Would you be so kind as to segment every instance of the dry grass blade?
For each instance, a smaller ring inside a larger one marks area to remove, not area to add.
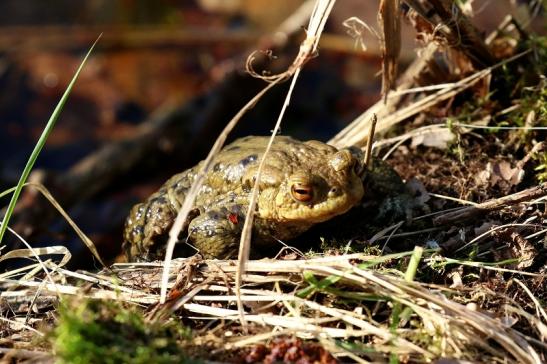
[[[538,358],[534,347],[542,347],[539,343],[504,325],[493,316],[471,310],[443,295],[449,291],[442,287],[425,286],[419,283],[406,281],[403,273],[368,269],[412,254],[408,252],[384,256],[374,256],[359,254],[323,257],[294,261],[272,260],[249,261],[241,282],[246,283],[239,295],[235,294],[237,267],[233,261],[178,259],[172,261],[172,270],[188,273],[187,277],[174,274],[170,275],[169,287],[187,279],[184,295],[168,302],[170,309],[183,310],[185,318],[205,323],[218,320],[229,321],[240,321],[239,313],[234,304],[238,299],[247,305],[246,321],[254,324],[252,333],[258,333],[263,341],[282,332],[308,339],[313,338],[336,346],[336,340],[354,339],[367,342],[372,339],[377,360],[384,360],[389,353],[431,360],[441,355],[453,355],[460,357],[469,351],[468,347],[475,347],[495,357],[506,357],[508,363],[536,363]],[[60,268],[52,271],[55,281],[63,279],[66,283],[50,284],[33,278],[21,279],[0,278],[0,284],[7,289],[0,294],[2,300],[29,299],[38,292],[46,298],[48,293],[58,292],[98,299],[117,300],[147,305],[157,302],[161,283],[162,264],[115,264],[111,271],[117,278],[106,275],[83,272],[73,273]],[[322,294],[337,296],[345,292],[345,299],[359,301],[373,297],[381,307],[389,308],[391,303],[410,310],[415,327],[392,327],[373,313],[356,310],[325,300],[299,297],[293,293],[310,283],[302,278],[311,275],[331,281],[333,291],[323,285]],[[429,346],[423,344],[420,332],[425,331],[428,335],[446,340],[443,352],[431,351]],[[535,316],[519,311],[520,307],[510,307],[529,322],[538,333],[545,332],[545,325],[541,322],[542,312]],[[225,349],[240,347],[247,343],[256,343],[259,337],[234,337],[225,339]],[[70,278],[89,282],[86,290],[67,282]],[[194,267],[193,274],[183,268],[190,264]],[[351,354],[359,357],[358,352],[350,350]],[[449,295],[459,294],[453,288]],[[274,330],[273,334],[262,332]]]
[[[98,261],[103,267],[107,267],[100,256],[95,246],[91,240],[87,236],[77,225],[70,217],[68,214],[61,206],[44,185],[37,183],[28,182],[23,185],[23,187],[32,187],[38,190],[49,202],[61,215],[65,220],[69,224]],[[13,231],[10,229],[19,239],[31,249],[25,241]],[[6,194],[15,189],[13,187],[12,189],[5,191]],[[67,261],[70,260],[70,255],[67,259]]]
[[[272,146],[275,137],[278,133],[285,110],[288,106],[293,89],[301,68],[297,68],[294,75],[288,92],[277,121],[274,127],[272,135],[268,142],[268,144],[260,161],[251,195],[247,212],[242,230],[239,247],[238,258],[238,271],[236,275],[236,293],[238,297],[238,309],[240,319],[244,328],[246,328],[245,317],[242,303],[240,299],[240,290],[243,272],[245,271],[245,265],[249,258],[251,241],[252,227],[258,194],[258,190],[261,176],[267,156]]]
[[[538,318],[542,317],[545,322],[546,325],[547,323],[547,313],[538,300],[532,293],[526,285],[518,279],[515,278],[515,282],[517,282],[529,296],[534,304],[535,304]]]
[[[98,252],[93,242],[89,238],[77,225],[63,208],[51,194],[47,188],[43,185],[39,183],[25,183],[25,186],[33,187],[39,191],[49,202],[61,215],[65,220],[72,228],[102,266],[106,268],[107,266],[103,261]],[[71,258],[69,256],[68,260]]]
[[[21,279],[29,279],[35,276],[41,268],[44,273],[51,284],[56,285],[47,267],[49,260],[45,262],[40,258],[40,255],[47,255],[51,254],[64,256],[59,264],[50,264],[54,266],[50,270],[54,270],[61,266],[63,266],[71,259],[71,254],[67,248],[62,246],[47,247],[41,248],[32,248],[25,239],[8,227],[7,229],[17,237],[23,244],[27,246],[27,249],[12,250],[0,257],[0,262],[5,260],[17,258],[28,258],[33,257],[39,262],[36,264],[32,264],[24,268],[28,268],[29,272],[24,275]],[[14,270],[5,272],[0,274],[0,278],[5,278],[15,276],[19,276],[19,273],[28,269],[19,270],[18,268]],[[37,290],[35,297],[36,298],[40,292]],[[32,308],[33,303],[31,303],[31,307],[28,309]]]
[[[538,317],[530,314],[525,311],[521,308],[513,307],[515,306],[506,305],[504,308],[507,313],[514,313],[527,319],[531,327],[535,329],[540,335],[541,342],[535,339],[531,340],[535,343],[539,344],[540,347],[547,351],[547,325],[542,322]]]
[[[61,261],[58,265],[60,267],[65,265],[71,259],[71,254],[67,248],[63,246],[53,246],[49,247],[38,248],[24,249],[18,249],[10,251],[0,257],[0,262],[8,259],[21,258],[36,257],[39,255],[51,255],[49,254],[58,255],[62,255],[63,257]]]
[[[43,291],[55,294],[78,295],[85,297],[96,299],[113,300],[119,300],[129,302],[147,304],[156,303],[158,298],[157,295],[153,295],[138,291],[128,293],[124,292],[118,292],[115,288],[114,290],[104,289],[93,289],[86,292],[85,290],[80,287],[64,284],[55,284],[32,281],[19,279],[19,280],[8,279],[0,278],[0,283],[4,283],[15,287],[22,286],[29,288],[29,291],[6,291],[0,293],[0,297],[6,298],[11,297],[26,297],[37,288],[43,289]]]
[[[24,324],[24,323],[8,319],[1,316],[0,317],[0,321],[3,321],[11,325],[18,326],[27,330],[31,331],[39,336],[45,336],[43,333],[37,330],[30,326]]]
[[[455,251],[458,252],[462,251],[472,245],[477,243],[483,239],[485,237],[490,235],[494,232],[498,230],[504,229],[508,227],[530,227],[534,228],[541,227],[541,225],[532,224],[524,223],[514,223],[510,224],[505,224],[497,226],[496,226],[481,234],[477,236],[470,241],[466,243]]]
[[[487,336],[496,341],[511,354],[520,363],[537,363],[538,354],[531,346],[518,336],[513,331],[502,326],[500,322],[487,315],[472,311],[461,305],[447,299],[443,296],[439,297],[416,285],[404,284],[398,280],[378,275],[374,273],[354,268],[353,272],[363,277],[365,280],[351,273],[338,271],[322,267],[318,269],[330,274],[337,275],[362,285],[372,281],[390,292],[385,294],[400,303],[411,307],[419,313],[422,304],[430,305],[432,304],[444,310],[444,314],[433,311],[435,307],[428,309],[428,313],[438,316],[438,320],[443,321],[452,326],[460,326],[462,321],[467,325],[462,332],[468,331],[464,340],[471,342],[477,337]]]
[[[392,126],[429,108],[443,101],[451,98],[461,92],[471,87],[485,77],[489,76],[493,70],[522,57],[529,53],[532,50],[528,50],[504,60],[491,67],[486,68],[471,75],[457,82],[447,85],[446,87],[411,104],[401,108],[394,112],[390,113],[382,110],[382,104],[376,104],[361,115],[333,138],[328,142],[335,146],[340,147],[354,145],[363,145],[368,134],[370,119],[372,113],[377,113],[379,117],[377,129],[378,132],[384,132]]]

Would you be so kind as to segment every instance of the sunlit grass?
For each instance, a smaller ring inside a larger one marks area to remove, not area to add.
[[[62,96],[51,115],[23,170],[23,171],[15,188],[3,219],[0,223],[0,244],[2,241],[10,219],[13,213],[14,209],[23,187],[27,180],[37,159],[57,121],[69,96],[76,81],[86,62],[100,38],[100,35],[91,47],[82,61]]]

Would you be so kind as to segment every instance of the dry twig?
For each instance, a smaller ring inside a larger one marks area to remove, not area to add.
[[[520,203],[543,197],[547,195],[547,183],[543,183],[543,184],[509,195],[499,198],[489,200],[475,205],[462,208],[455,211],[452,211],[436,217],[433,220],[436,225],[451,224],[455,223],[483,214],[494,211]]]

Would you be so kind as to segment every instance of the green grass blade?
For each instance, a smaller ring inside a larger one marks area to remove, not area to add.
[[[422,247],[416,246],[415,247],[411,256],[409,264],[405,273],[405,280],[409,282],[415,281],[414,280],[418,267],[422,257],[424,250]]]
[[[50,117],[45,128],[42,133],[31,154],[21,175],[8,206],[3,220],[0,225],[0,244],[2,241],[10,219],[22,189],[39,155],[60,114],[77,79],[87,60],[101,36],[99,36],[87,53],[76,72]]]

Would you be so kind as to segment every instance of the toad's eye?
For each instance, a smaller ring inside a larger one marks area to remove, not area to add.
[[[291,194],[294,199],[299,202],[304,202],[302,203],[310,202],[313,198],[313,189],[311,185],[302,183],[294,183],[291,187]]]

